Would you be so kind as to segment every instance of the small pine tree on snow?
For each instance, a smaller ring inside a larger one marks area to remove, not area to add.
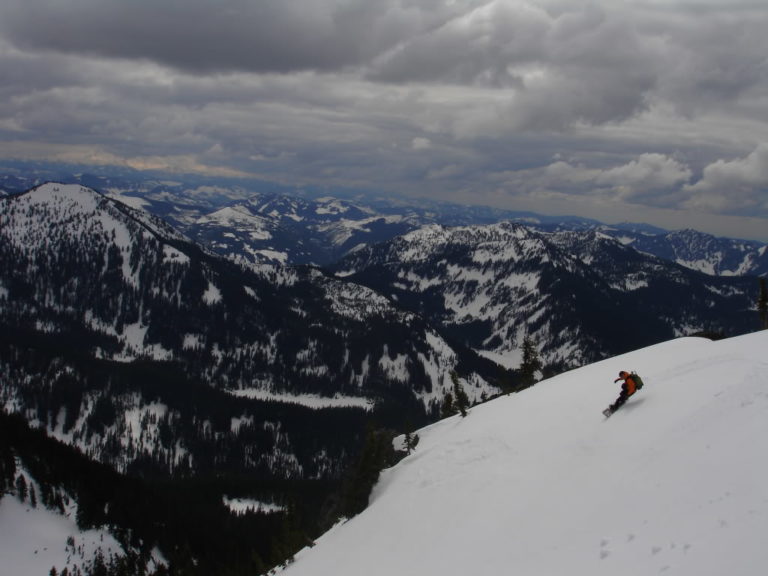
[[[17,496],[22,502],[26,501],[27,493],[27,488],[28,490],[26,479],[21,473],[16,480],[16,492]]]
[[[768,329],[768,290],[766,278],[759,278],[759,284],[760,288],[757,305],[760,318],[761,329]]]
[[[527,335],[523,342],[523,355],[522,362],[520,366],[520,371],[522,383],[524,387],[532,386],[536,380],[536,373],[543,367],[537,350],[535,341]]]
[[[451,377],[453,384],[453,389],[456,400],[456,407],[463,417],[466,417],[469,404],[469,400],[460,383],[456,371],[451,371]]]
[[[404,445],[406,454],[410,455],[412,453],[419,441],[419,437],[418,434],[414,434],[409,431],[405,433]]]

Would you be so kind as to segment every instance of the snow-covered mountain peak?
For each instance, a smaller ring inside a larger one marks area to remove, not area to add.
[[[33,203],[48,202],[52,198],[61,201],[71,202],[79,205],[86,209],[94,210],[102,196],[91,189],[77,184],[64,184],[48,182],[30,190],[27,194],[28,200]]]
[[[8,198],[5,212],[2,216],[3,226],[15,229],[7,235],[22,244],[28,244],[28,234],[39,231],[41,222],[47,225],[48,240],[52,241],[62,234],[70,234],[73,227],[79,227],[82,234],[96,230],[100,233],[111,235],[111,241],[117,244],[128,242],[129,228],[141,228],[143,232],[169,240],[187,242],[187,238],[171,227],[167,223],[143,210],[132,207],[118,199],[109,198],[90,188],[77,184],[68,184],[48,182],[21,194]]]
[[[10,199],[8,206],[13,210],[14,206],[31,214],[44,211],[47,224],[52,225],[68,222],[78,215],[85,217],[91,217],[108,201],[104,196],[86,187],[75,184],[46,183]]]
[[[22,248],[29,249],[36,244],[42,249],[48,249],[65,234],[70,234],[73,227],[83,232],[87,230],[98,230],[102,235],[110,232],[116,237],[122,238],[128,234],[123,223],[118,221],[113,211],[108,210],[109,201],[103,196],[92,190],[82,186],[47,183],[31,190],[24,194],[6,199],[6,208],[0,218],[6,236],[11,243]],[[32,235],[45,235],[44,242],[34,242]]]
[[[525,392],[500,398],[472,409],[467,418],[452,417],[419,431],[420,441],[414,453],[382,474],[367,510],[323,536],[312,549],[304,549],[284,572],[285,576],[332,574],[339,576],[410,574],[422,576],[455,576],[468,574],[641,575],[664,572],[689,575],[752,575],[768,562],[765,535],[768,529],[768,467],[760,456],[768,451],[768,397],[763,376],[768,366],[762,352],[768,344],[768,331],[717,342],[692,338],[675,340],[597,363],[542,382]],[[619,386],[611,382],[620,369],[638,369],[646,386],[610,419],[604,420],[599,411],[615,398]]]
[[[522,251],[540,250],[542,244],[541,237],[549,235],[515,223],[505,221],[493,225],[448,227],[437,224],[427,225],[403,235],[391,243],[396,257],[403,262],[417,262],[455,247],[466,249],[474,248],[476,261],[513,259]]]
[[[350,205],[347,203],[331,197],[325,197],[317,199],[318,205],[315,211],[317,214],[328,215],[338,215],[346,213],[350,210]]]

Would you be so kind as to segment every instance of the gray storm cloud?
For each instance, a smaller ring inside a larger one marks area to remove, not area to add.
[[[629,214],[638,206],[768,218],[764,169],[768,139],[768,3],[749,0],[338,0],[4,0],[0,5],[0,149],[2,157],[83,158],[253,175],[300,184],[346,185],[448,198],[536,208],[537,199],[554,198],[599,217],[602,207],[625,205]]]
[[[454,12],[447,2],[300,1],[294,0],[132,0],[7,0],[1,9],[3,33],[15,43],[28,49],[57,51],[115,58],[146,59],[177,68],[198,73],[239,71],[262,72],[290,72],[300,70],[331,70],[360,65],[421,30],[437,26]]]

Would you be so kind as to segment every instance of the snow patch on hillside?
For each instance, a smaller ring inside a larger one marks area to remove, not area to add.
[[[163,263],[173,262],[181,264],[187,264],[190,262],[190,258],[185,254],[170,245],[164,244],[163,247]]]
[[[222,294],[219,288],[214,284],[212,282],[208,282],[207,290],[203,293],[203,300],[206,304],[211,305],[219,303],[222,301]]]
[[[76,566],[80,566],[84,559],[91,559],[100,548],[105,556],[122,551],[118,542],[105,530],[96,530],[80,531],[74,521],[76,508],[71,503],[63,516],[41,506],[32,507],[27,503],[20,502],[16,497],[6,495],[0,501],[0,557],[2,561],[1,573],[9,576],[40,575],[48,574],[53,566],[60,572],[66,567],[71,571]],[[72,557],[73,551],[77,552],[79,556]]]
[[[426,332],[426,340],[430,350],[426,353],[419,352],[417,356],[431,382],[431,389],[427,391],[415,391],[414,395],[421,400],[427,409],[433,406],[440,406],[444,400],[447,393],[453,394],[454,384],[452,370],[445,368],[455,366],[457,359],[456,353],[436,332]],[[480,402],[489,397],[498,393],[498,389],[491,386],[481,378],[475,375],[467,379],[460,377],[456,374],[457,381],[466,394],[471,404]]]
[[[269,240],[272,236],[266,225],[265,219],[258,215],[254,215],[245,208],[238,206],[236,207],[227,207],[202,217],[196,222],[201,225],[215,225],[225,229],[232,228],[236,229],[243,227],[247,229],[250,238],[254,240]]]
[[[49,574],[54,567],[59,575],[66,569],[70,574],[79,573],[89,569],[95,556],[100,553],[104,560],[126,554],[121,545],[105,527],[82,530],[77,526],[78,505],[70,495],[64,495],[62,511],[46,508],[38,497],[33,506],[31,494],[20,498],[18,494],[2,494],[0,498],[0,574],[11,576],[41,575]],[[26,469],[22,465],[18,470],[17,479],[22,476],[29,493],[42,494],[40,485],[34,481]],[[151,554],[150,569],[168,564],[157,549]]]
[[[409,377],[409,372],[408,367],[409,363],[407,355],[399,354],[392,358],[388,350],[387,345],[385,345],[383,353],[379,361],[379,365],[380,369],[389,375],[393,379],[404,383],[408,381]]]
[[[338,394],[332,397],[327,397],[310,394],[297,394],[279,393],[264,389],[247,388],[236,390],[226,391],[234,396],[258,400],[302,405],[314,409],[339,408],[357,408],[365,410],[373,410],[374,401],[362,397],[344,396]]]
[[[280,505],[258,501],[253,499],[235,498],[230,498],[224,495],[223,500],[224,505],[232,512],[237,515],[252,513],[271,514],[285,511],[285,507]]]
[[[136,210],[142,210],[148,212],[152,205],[152,203],[141,197],[124,194],[119,190],[112,188],[103,191],[106,196]]]

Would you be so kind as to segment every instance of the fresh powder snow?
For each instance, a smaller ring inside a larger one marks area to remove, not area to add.
[[[314,546],[299,552],[282,576],[365,576],[568,575],[625,575],[671,574],[695,576],[753,576],[768,567],[768,364],[768,331],[716,342],[692,337],[675,340],[596,363],[541,382],[529,389],[472,408],[466,418],[452,417],[417,432],[421,440],[412,454],[382,474],[366,511],[325,533]],[[617,397],[620,385],[613,382],[620,370],[638,370],[646,385],[608,420],[600,412]]]

